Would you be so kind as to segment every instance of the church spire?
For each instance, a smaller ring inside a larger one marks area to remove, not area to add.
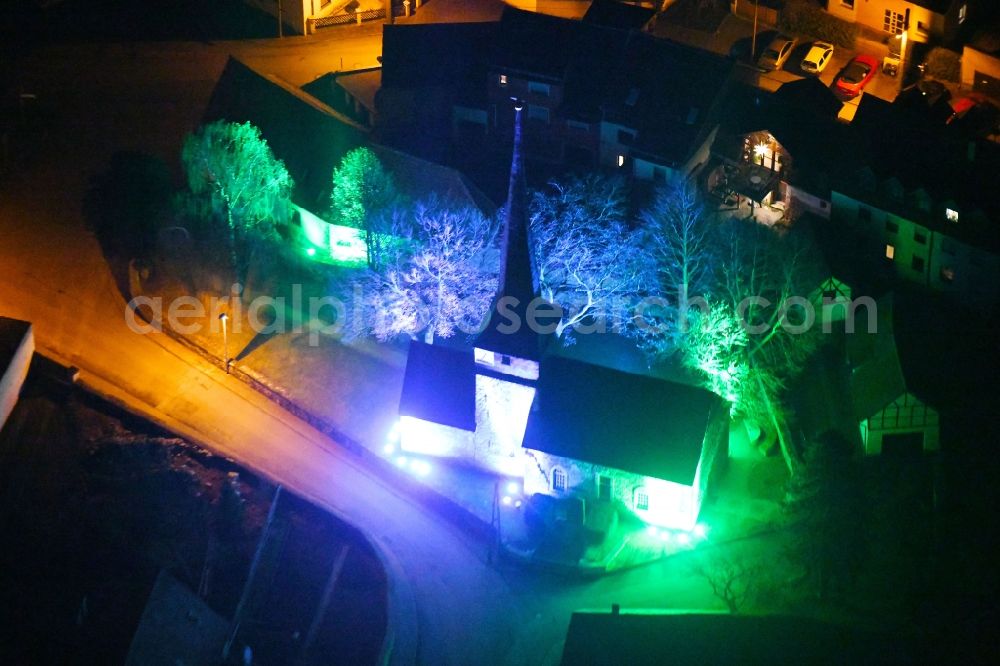
[[[532,274],[531,257],[528,238],[528,197],[524,171],[522,133],[523,102],[518,99],[515,103],[514,135],[507,201],[504,210],[504,220],[501,241],[501,263],[497,295],[491,307],[489,323],[479,336],[475,347],[503,354],[537,361],[540,355],[539,336],[527,323],[525,316],[529,305],[536,295]]]

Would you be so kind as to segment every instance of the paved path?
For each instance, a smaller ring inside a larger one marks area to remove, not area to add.
[[[389,564],[390,586],[401,593],[394,598],[401,660],[429,664],[544,664],[557,662],[570,612],[579,607],[608,607],[615,601],[626,607],[696,607],[715,605],[702,582],[685,576],[683,561],[672,561],[587,584],[548,579],[514,567],[494,567],[486,561],[487,548],[408,497],[332,441],[164,335],[136,335],[125,324],[123,298],[94,238],[84,228],[80,208],[89,177],[105,168],[115,149],[135,149],[159,155],[175,166],[182,135],[196,125],[228,49],[217,46],[194,45],[146,47],[88,47],[54,49],[20,65],[24,85],[39,95],[40,106],[51,113],[46,134],[0,185],[0,314],[34,321],[39,350],[81,368],[83,381],[217,452],[233,458],[342,516],[372,539]],[[312,59],[283,44],[275,49],[290,48],[291,70]],[[281,62],[273,55],[255,55],[241,45],[249,57],[271,57],[277,71]],[[338,57],[335,47],[320,58]]]

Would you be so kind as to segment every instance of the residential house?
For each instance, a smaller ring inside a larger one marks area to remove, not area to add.
[[[955,38],[962,26],[980,10],[985,10],[989,3],[982,0],[826,0],[826,11],[836,17],[865,26],[870,29],[894,36],[907,32],[908,39],[920,42],[935,40],[949,42]]]
[[[16,405],[34,353],[34,337],[31,323],[0,316],[0,431]]]
[[[996,54],[992,55],[968,46],[964,46],[962,51],[961,64],[961,87],[985,94],[1000,102],[1000,58]]]
[[[678,529],[692,529],[710,477],[725,458],[729,408],[719,397],[700,389],[627,374],[577,361],[546,355],[549,339],[536,323],[536,312],[551,307],[537,297],[527,237],[527,200],[521,140],[526,107],[520,102],[515,113],[513,154],[503,233],[500,286],[486,324],[470,350],[411,342],[400,402],[400,448],[409,453],[451,457],[504,476],[522,478],[526,492],[582,497],[588,500],[619,502],[650,523]]]
[[[821,82],[812,77],[783,84],[774,94],[752,86],[736,86],[727,97],[722,124],[712,147],[713,164],[704,171],[706,188],[725,197],[732,193],[748,198],[760,205],[771,206],[794,217],[805,211],[826,218],[830,216],[830,185],[832,176],[856,162],[862,153],[861,145],[852,129],[836,120],[841,104]]]
[[[375,102],[387,141],[408,146],[417,141],[411,127],[434,127],[437,133],[424,141],[441,149],[440,128],[449,120],[456,159],[489,151],[496,154],[509,150],[513,124],[505,111],[513,97],[526,102],[527,157],[556,167],[593,168],[598,165],[624,170],[639,179],[662,180],[690,173],[706,161],[725,93],[732,80],[735,63],[713,54],[617,26],[629,21],[575,21],[507,7],[499,21],[474,27],[422,25],[385,27],[383,49],[383,86]],[[402,99],[406,110],[393,112]],[[444,47],[449,57],[436,55]]]
[[[244,0],[245,3],[277,18],[280,11],[284,29],[300,35],[308,34],[313,31],[313,22],[337,14],[344,14],[350,7],[353,14],[356,3],[352,0]],[[379,8],[384,11],[385,7],[380,3]]]
[[[853,332],[847,335],[847,353],[851,371],[850,386],[852,401],[865,455],[898,455],[937,451],[940,447],[940,415],[929,395],[916,380],[922,376],[912,368],[916,363],[927,362],[920,352],[900,345],[897,338],[894,301],[891,295],[878,300],[876,311],[860,310]],[[869,318],[873,318],[877,325],[869,327]]]
[[[936,125],[924,115],[864,96],[852,125],[870,148],[862,167],[839,175],[832,187],[832,222],[866,241],[857,249],[860,254],[886,262],[902,280],[917,283],[971,305],[994,307],[1000,300],[1000,206],[995,195],[995,178],[1000,166],[1000,152],[995,144],[969,139],[949,126]]]

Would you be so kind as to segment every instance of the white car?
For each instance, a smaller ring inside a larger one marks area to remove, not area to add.
[[[811,74],[819,74],[824,70],[831,60],[834,49],[833,45],[826,42],[818,41],[813,43],[809,50],[800,63],[800,67],[803,72]]]

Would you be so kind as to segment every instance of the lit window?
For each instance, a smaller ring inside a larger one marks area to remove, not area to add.
[[[555,467],[552,470],[552,487],[554,491],[563,492],[566,490],[567,481],[565,472],[561,468]]]
[[[885,253],[886,258],[892,260],[894,257],[894,246],[890,244],[886,244]]]
[[[946,217],[947,221],[957,223],[959,220],[959,215],[958,211],[951,208],[946,208]]]
[[[506,74],[500,74],[499,77],[499,81],[500,85],[507,85],[508,82]]]
[[[955,271],[950,267],[941,267],[940,276],[943,281],[948,282],[953,282],[955,278]]]
[[[644,490],[637,490],[635,494],[635,508],[638,510],[649,510],[649,497],[647,492],[643,489]]]
[[[958,14],[958,23],[961,24],[964,22],[967,16],[967,6],[968,5],[964,4],[960,6]]]
[[[625,155],[623,154],[619,154],[617,158],[617,163],[618,167],[623,167],[625,162]]]

